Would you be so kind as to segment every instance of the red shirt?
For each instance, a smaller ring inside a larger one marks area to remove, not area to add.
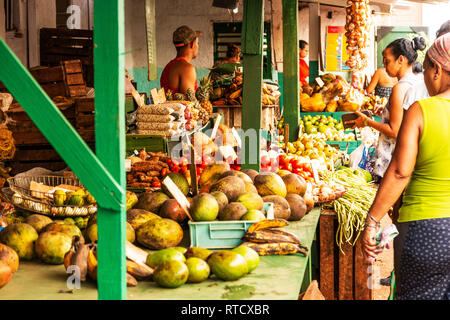
[[[183,57],[179,57],[169,62],[163,70],[161,76],[160,81],[160,85],[162,89],[163,87],[166,93],[169,89],[174,93],[172,94],[179,93],[179,92],[178,88],[174,88],[170,85],[169,78],[169,74],[172,67],[175,62],[181,60],[185,60],[185,58]],[[195,81],[195,85],[194,90],[197,90],[197,81]]]
[[[309,75],[309,67],[307,63],[306,63],[304,59],[300,58],[299,61],[299,65],[300,69],[299,74],[299,78],[302,85],[307,84],[308,84],[307,80],[306,79]]]

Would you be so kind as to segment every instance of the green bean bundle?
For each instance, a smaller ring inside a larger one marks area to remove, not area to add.
[[[345,242],[353,246],[356,242],[364,228],[365,221],[368,212],[374,200],[377,191],[371,183],[368,183],[360,177],[353,174],[351,170],[344,169],[339,171],[333,172],[325,171],[321,172],[321,177],[325,182],[332,183],[338,183],[346,187],[346,191],[343,196],[337,199],[333,203],[333,207],[338,219],[338,228],[336,234],[336,242],[342,252],[342,246]]]

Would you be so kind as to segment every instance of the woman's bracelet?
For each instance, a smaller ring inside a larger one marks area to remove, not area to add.
[[[381,227],[379,226],[381,225],[377,224],[370,223],[366,221],[365,224],[366,229],[367,227],[371,227],[377,229],[377,230]]]
[[[368,217],[377,224],[379,224],[381,223],[374,218],[374,217],[369,214],[368,213]]]

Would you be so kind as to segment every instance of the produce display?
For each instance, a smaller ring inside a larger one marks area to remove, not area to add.
[[[330,116],[320,115],[316,115],[313,117],[310,115],[305,115],[300,122],[300,125],[302,132],[312,136],[312,138],[324,139],[327,141],[355,141],[356,139],[354,132],[345,133],[344,127],[342,121],[343,120],[338,120]]]
[[[370,95],[365,97],[365,101],[363,105],[361,106],[361,110],[369,110],[373,112],[374,112],[375,109],[380,108],[384,108],[388,102],[388,98],[386,97],[380,97],[376,95]]]
[[[185,106],[180,103],[170,102],[168,103],[162,103],[154,105],[145,105],[138,108],[136,112],[137,112],[136,120],[137,132],[139,134],[158,135],[171,136],[179,134],[183,131],[185,121],[184,117],[185,113]]]
[[[349,85],[345,79],[338,75],[328,73],[319,76],[320,81],[315,81],[312,85],[308,84],[302,86],[302,92],[300,96],[301,112],[316,112],[357,111],[366,102],[366,98],[361,89]]]
[[[161,180],[169,171],[169,165],[170,157],[166,156],[163,152],[153,153],[155,152],[147,152],[144,147],[137,156],[135,155],[128,157],[131,162],[131,172],[127,172],[127,188],[161,188]]]
[[[216,81],[216,84],[213,90],[212,97],[212,104],[216,106],[227,105],[242,105],[243,78],[243,74],[240,72],[236,72],[226,81]],[[262,86],[262,97],[261,95],[263,105],[273,105],[277,104],[281,95],[278,85],[264,82]]]
[[[11,178],[8,179],[11,188],[6,188],[5,195],[11,202],[15,206],[24,210],[35,212],[41,214],[55,217],[56,216],[87,216],[93,214],[97,211],[96,202],[92,195],[83,187],[61,183],[56,185],[49,185],[49,182],[54,182],[58,179],[64,181],[62,177],[56,178],[44,176],[23,176],[25,177]],[[40,181],[48,180],[47,184]]]
[[[334,166],[335,161],[342,156],[342,152],[326,143],[324,139],[315,138],[309,135],[302,135],[297,141],[293,142],[288,142],[287,146],[288,156],[297,157],[296,159],[303,163],[308,162],[311,160],[318,160],[320,165],[324,166],[330,170],[332,166]]]

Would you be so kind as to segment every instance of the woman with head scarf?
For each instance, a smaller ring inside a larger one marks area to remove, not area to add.
[[[363,252],[368,262],[377,257],[379,250],[374,239],[382,218],[404,190],[403,203],[400,209],[398,223],[399,236],[395,240],[394,262],[396,277],[396,300],[450,300],[450,117],[450,32],[436,39],[427,52],[424,62],[424,78],[430,97],[416,102],[406,111],[399,133],[393,157],[381,183],[373,204],[367,215],[366,227],[362,236]]]

